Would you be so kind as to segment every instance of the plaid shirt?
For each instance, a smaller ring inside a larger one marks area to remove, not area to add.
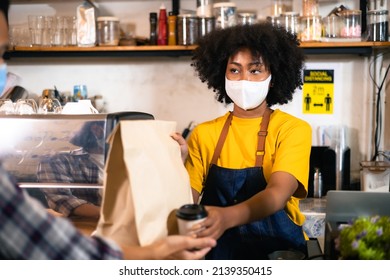
[[[42,207],[40,203],[26,194],[26,192],[18,187],[15,180],[0,166],[0,258],[9,259],[69,259],[73,260],[84,259],[122,259],[122,254],[117,245],[101,238],[96,236],[92,237],[88,237],[78,232],[72,224],[65,218],[60,218],[52,216]]]
[[[70,154],[59,154],[52,157],[44,159],[39,166],[37,174],[39,182],[48,183],[58,182],[63,183],[98,184],[99,173],[99,169],[95,163],[93,162],[88,154],[80,154],[76,155]],[[99,189],[83,188],[82,189],[78,188],[42,188],[41,190],[45,195],[50,208],[66,216],[71,215],[75,208],[79,207],[81,205],[89,203],[99,206],[101,205],[101,194]]]

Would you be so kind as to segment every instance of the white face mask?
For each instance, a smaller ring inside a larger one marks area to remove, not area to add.
[[[234,81],[228,80],[225,76],[225,88],[228,95],[236,105],[245,110],[253,109],[257,107],[265,100],[268,93],[270,81],[271,81],[271,74],[266,80],[258,82],[243,80],[238,81]]]

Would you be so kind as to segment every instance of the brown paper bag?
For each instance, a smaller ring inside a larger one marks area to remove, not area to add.
[[[169,136],[175,131],[176,123],[167,121],[149,120],[130,120],[120,122],[109,137],[110,148],[106,164],[106,169],[101,215],[97,225],[96,234],[112,239],[119,243],[126,245],[138,245],[145,246],[168,235],[168,217],[173,210],[178,208],[182,205],[193,202],[188,174],[182,162],[179,144]]]

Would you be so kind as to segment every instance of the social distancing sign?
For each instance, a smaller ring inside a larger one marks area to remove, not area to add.
[[[303,98],[303,113],[308,114],[333,114],[334,88],[334,70],[304,70]]]

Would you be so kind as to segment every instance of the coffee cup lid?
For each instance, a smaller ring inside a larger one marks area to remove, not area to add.
[[[207,212],[204,206],[203,205],[195,204],[186,204],[182,206],[176,211],[176,217],[185,220],[196,220],[201,219],[207,217]]]

